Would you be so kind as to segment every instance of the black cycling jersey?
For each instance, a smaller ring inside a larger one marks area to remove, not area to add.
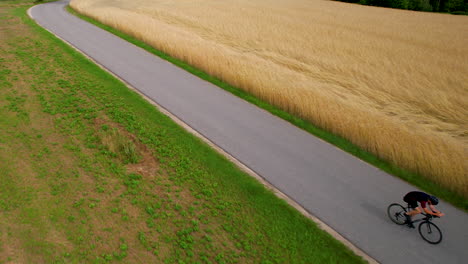
[[[427,201],[430,199],[430,195],[427,194],[423,192],[415,191],[413,191],[408,193],[404,196],[403,200],[408,203],[411,208],[417,208],[417,202],[420,202],[422,208],[425,208],[426,206]]]

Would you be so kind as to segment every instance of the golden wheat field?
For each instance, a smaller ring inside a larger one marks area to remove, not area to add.
[[[317,0],[117,0],[72,0],[71,5],[77,11],[134,36],[175,57],[180,59],[293,114],[300,116],[325,129],[342,136],[359,146],[394,164],[419,173],[440,184],[468,197],[467,153],[468,119],[468,17],[443,14],[415,12]]]

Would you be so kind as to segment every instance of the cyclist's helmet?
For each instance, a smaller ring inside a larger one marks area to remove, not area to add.
[[[434,196],[430,196],[429,200],[429,202],[430,200],[433,205],[437,205],[439,202],[438,198]]]

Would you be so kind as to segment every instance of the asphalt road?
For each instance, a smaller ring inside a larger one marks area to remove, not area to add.
[[[468,263],[468,214],[444,202],[437,207],[446,213],[446,217],[434,220],[443,231],[444,239],[440,245],[431,245],[423,241],[416,230],[393,224],[386,215],[386,207],[393,202],[402,202],[401,197],[407,192],[416,188],[358,159],[274,116],[228,93],[117,37],[71,15],[64,10],[66,0],[34,6],[29,13],[39,24],[74,46],[150,98],[250,168],[280,190],[376,260],[383,263]]]

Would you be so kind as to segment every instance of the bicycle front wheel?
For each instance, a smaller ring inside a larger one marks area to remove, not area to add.
[[[433,223],[428,221],[424,221],[419,225],[418,229],[421,236],[424,240],[431,244],[437,244],[441,242],[442,240],[442,233],[438,227]]]
[[[405,214],[406,210],[403,206],[397,203],[392,203],[394,204],[389,205],[387,211],[387,213],[390,219],[395,223],[399,225],[401,225],[405,224],[406,220]]]

